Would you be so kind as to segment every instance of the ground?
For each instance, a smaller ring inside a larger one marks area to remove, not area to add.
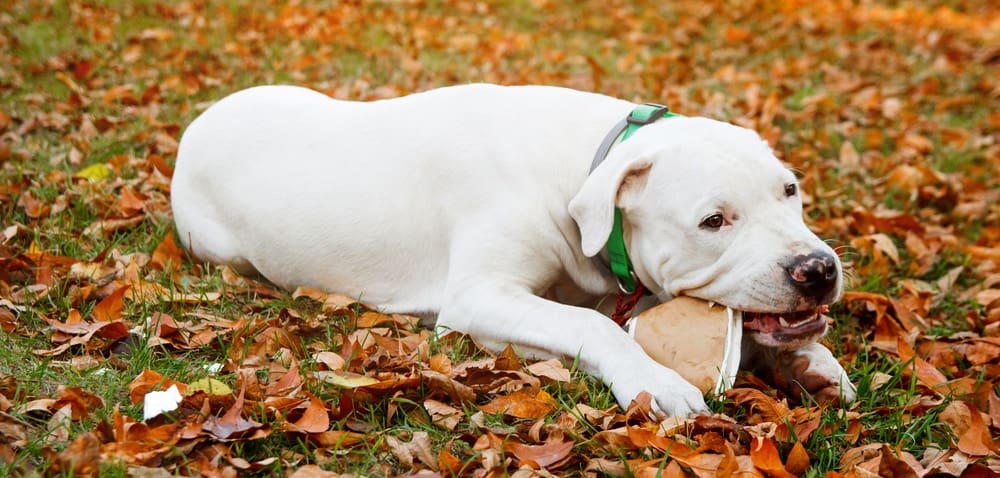
[[[930,473],[977,476],[999,471],[1000,363],[1000,14],[990,1],[694,1],[660,2],[447,1],[337,2],[325,7],[272,1],[72,2],[13,0],[0,11],[0,378],[0,474],[72,476],[290,474],[309,476],[417,474],[463,475],[726,476],[736,472],[772,476],[917,476]],[[563,362],[527,362],[510,352],[494,356],[464,337],[420,329],[410,317],[380,314],[351,299],[302,288],[293,293],[191,260],[174,244],[168,186],[178,140],[185,126],[210,103],[243,86],[293,82],[345,99],[370,100],[464,82],[556,84],[632,99],[665,103],[678,113],[713,117],[756,129],[800,176],[809,226],[836,246],[849,271],[847,294],[829,313],[835,325],[826,338],[859,387],[860,400],[846,408],[818,405],[768,377],[743,374],[733,390],[710,401],[715,416],[659,423],[646,417],[643,399],[621,411],[605,386]],[[144,421],[144,409],[173,384],[183,399],[177,409]]]

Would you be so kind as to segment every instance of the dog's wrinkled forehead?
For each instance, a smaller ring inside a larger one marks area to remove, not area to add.
[[[634,139],[645,142],[654,151],[652,155],[669,162],[667,175],[674,178],[667,183],[686,183],[703,191],[748,190],[758,190],[778,194],[786,183],[795,182],[795,177],[775,156],[770,146],[754,131],[727,123],[705,118],[672,118],[649,126],[637,132]]]

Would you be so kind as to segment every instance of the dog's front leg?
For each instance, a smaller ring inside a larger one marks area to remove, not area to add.
[[[488,281],[481,278],[462,281],[460,287],[451,287],[438,319],[438,325],[467,333],[485,345],[501,350],[508,343],[567,357],[578,357],[581,369],[599,377],[610,386],[619,404],[625,407],[644,389],[653,396],[655,410],[673,416],[685,416],[707,410],[702,393],[674,371],[655,362],[620,328],[606,317],[593,310],[556,303],[536,296],[525,286]]]
[[[797,349],[787,350],[764,346],[755,342],[752,337],[744,336],[742,362],[741,367],[751,370],[767,379],[780,388],[784,389],[800,400],[807,396],[820,403],[852,403],[856,398],[856,388],[851,382],[846,372],[829,349],[819,343],[814,342]]]

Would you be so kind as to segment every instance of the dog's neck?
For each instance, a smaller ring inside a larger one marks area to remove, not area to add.
[[[636,272],[627,252],[630,237],[623,212],[616,206],[614,212],[614,224],[605,248],[598,254],[606,267],[610,269],[615,277],[615,281],[622,292],[630,293],[643,285]],[[591,164],[591,173],[604,161],[613,146],[628,139],[635,131],[662,118],[681,116],[669,111],[668,107],[657,104],[644,104],[636,107],[610,130],[600,145]]]

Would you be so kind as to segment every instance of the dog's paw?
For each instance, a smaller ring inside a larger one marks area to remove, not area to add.
[[[817,343],[813,343],[799,349],[780,353],[777,358],[776,369],[780,376],[776,377],[777,381],[785,383],[781,384],[798,399],[802,399],[804,394],[821,404],[848,404],[856,400],[856,390],[843,368],[827,348]]]
[[[632,401],[644,390],[652,395],[652,412],[668,416],[682,417],[709,412],[700,390],[688,382],[673,370],[651,360],[645,364],[634,364],[611,378],[611,388],[619,404],[626,409]]]

